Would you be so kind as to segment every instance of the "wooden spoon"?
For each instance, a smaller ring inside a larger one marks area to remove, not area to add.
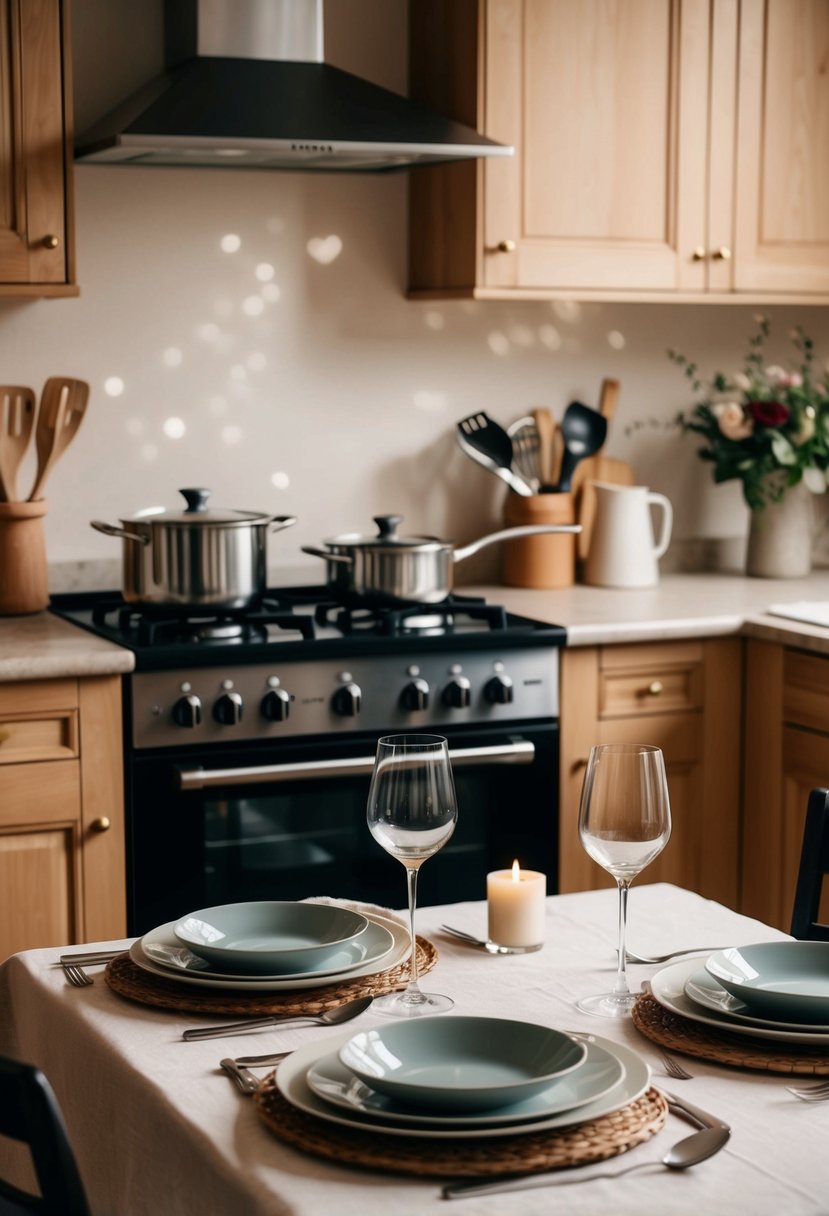
[[[36,477],[29,501],[35,501],[42,497],[44,485],[53,467],[74,437],[86,411],[89,393],[89,384],[83,381],[64,377],[52,377],[47,380],[42,393],[36,431],[36,446],[38,462]]]
[[[600,413],[610,422],[614,415],[617,407],[620,391],[620,384],[616,379],[605,378],[602,383],[598,408]]]
[[[534,419],[539,438],[539,470],[542,485],[549,485],[554,483],[557,478],[557,454],[559,447],[557,440],[558,429],[555,419],[549,410],[539,406],[531,411],[531,415]]]
[[[35,414],[35,397],[32,389],[20,386],[0,386],[0,499],[7,502],[17,502],[17,474],[31,437]]]

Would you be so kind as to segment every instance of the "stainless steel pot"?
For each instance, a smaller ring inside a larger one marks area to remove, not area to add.
[[[510,528],[490,534],[456,550],[452,544],[433,537],[399,537],[397,531],[403,516],[374,516],[380,532],[374,537],[346,534],[323,542],[325,549],[303,546],[301,551],[326,560],[328,582],[334,594],[343,599],[356,599],[390,603],[439,603],[452,593],[454,565],[487,546],[517,537],[542,533],[579,533],[580,525],[532,525]]]
[[[267,582],[267,531],[283,529],[296,522],[295,517],[237,510],[207,509],[208,489],[181,489],[187,505],[185,510],[148,509],[121,521],[121,528],[101,521],[91,521],[91,526],[104,534],[123,538],[123,594],[126,601],[145,608],[184,612],[203,608],[211,613],[252,608],[265,593]]]

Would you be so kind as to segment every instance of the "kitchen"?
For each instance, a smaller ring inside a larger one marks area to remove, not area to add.
[[[481,408],[504,424],[544,404],[558,416],[573,398],[595,405],[603,378],[617,377],[623,390],[606,451],[632,464],[638,482],[669,496],[674,508],[673,533],[658,593],[581,588],[530,592],[499,588],[500,552],[495,546],[458,567],[458,580],[519,615],[565,625],[581,643],[564,656],[613,661],[619,644],[711,636],[743,648],[742,623],[774,601],[827,599],[827,579],[819,572],[806,583],[693,579],[698,570],[741,571],[749,516],[736,482],[716,486],[694,454],[696,444],[670,425],[678,409],[688,407],[687,388],[665,351],[675,345],[713,369],[738,367],[759,309],[772,319],[771,357],[785,361],[789,331],[799,323],[813,338],[821,360],[829,354],[828,293],[807,304],[796,292],[786,304],[760,292],[745,304],[633,302],[608,291],[539,298],[407,298],[408,175],[308,174],[116,167],[76,164],[72,170],[78,298],[3,300],[0,311],[8,355],[7,381],[38,385],[57,371],[89,380],[92,399],[83,429],[50,478],[45,524],[51,593],[119,587],[118,546],[90,529],[91,519],[124,519],[157,502],[172,507],[180,485],[208,485],[218,505],[297,516],[297,525],[269,541],[272,586],[319,582],[321,564],[300,551],[342,531],[370,532],[375,513],[392,510],[404,516],[407,535],[439,535],[463,544],[503,525],[504,489],[490,474],[473,467],[455,443],[455,422]],[[75,130],[80,131],[162,67],[162,5],[75,0],[72,7]],[[407,91],[408,11],[402,0],[341,0],[325,5],[326,56],[329,61],[401,93]],[[780,887],[773,904],[738,905],[739,823],[732,804],[731,905],[784,929],[792,875],[764,874],[764,884]],[[743,657],[730,648],[723,667],[722,652],[670,653],[669,673],[721,667],[740,685]],[[766,624],[760,644],[806,646],[798,629]],[[700,700],[699,687],[673,707],[699,719],[719,698]],[[13,634],[8,680],[28,678],[20,635]],[[118,937],[125,927],[99,923],[77,940]],[[653,652],[643,657],[649,685],[665,674]],[[825,653],[822,629],[809,630],[808,650]],[[738,800],[741,774],[732,756],[730,786]],[[827,550],[825,530],[817,531],[816,567]],[[710,610],[715,624],[688,624]],[[578,890],[591,881],[578,869]],[[695,586],[704,609],[692,608]]]

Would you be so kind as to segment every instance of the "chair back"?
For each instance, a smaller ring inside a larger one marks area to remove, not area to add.
[[[46,1077],[35,1066],[0,1055],[0,1134],[28,1145],[41,1194],[36,1197],[0,1179],[0,1213],[38,1213],[42,1216],[91,1216],[57,1099]]]
[[[799,870],[795,894],[791,930],[791,935],[800,940],[829,941],[829,924],[818,923],[818,914],[824,875],[829,873],[829,788],[816,788],[811,791],[808,802]]]

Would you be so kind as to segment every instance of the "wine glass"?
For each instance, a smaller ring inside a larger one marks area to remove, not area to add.
[[[422,993],[418,985],[415,928],[416,889],[419,867],[446,843],[453,833],[457,818],[457,803],[447,741],[443,736],[404,733],[379,739],[368,798],[367,820],[370,831],[379,844],[406,867],[411,941],[410,979],[405,991],[376,998],[371,1009],[382,1014],[405,1017],[439,1013],[452,1008],[454,1001],[446,996]]]
[[[580,999],[577,1007],[586,1012],[608,1017],[627,1017],[637,998],[630,990],[626,973],[625,940],[628,890],[634,877],[663,850],[671,835],[671,816],[663,753],[657,746],[633,744],[594,745],[590,753],[581,796],[579,815],[579,832],[582,845],[588,854],[616,879],[619,896],[618,969],[613,992]]]

